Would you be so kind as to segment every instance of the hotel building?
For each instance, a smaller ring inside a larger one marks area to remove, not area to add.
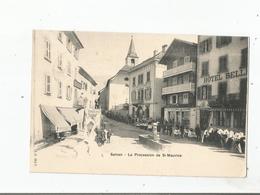
[[[246,109],[247,89],[248,83],[247,79],[248,57],[248,38],[244,37],[205,36],[198,36],[198,56],[197,79],[197,122],[203,130],[211,124],[216,127],[227,128],[244,131],[246,127]]]

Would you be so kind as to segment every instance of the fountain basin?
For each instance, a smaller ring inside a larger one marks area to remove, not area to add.
[[[145,145],[152,149],[159,150],[161,150],[167,146],[167,144],[169,144],[172,142],[163,139],[159,139],[158,141],[153,139],[153,136],[148,134],[149,135],[139,135],[139,141],[140,143]]]

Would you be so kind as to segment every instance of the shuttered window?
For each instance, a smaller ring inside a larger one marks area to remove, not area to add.
[[[216,47],[219,48],[226,46],[230,43],[231,43],[232,39],[232,37],[228,36],[218,36],[216,39]]]
[[[241,50],[241,68],[243,68],[247,67],[248,61],[248,48],[245,48]]]
[[[201,87],[198,87],[197,90],[197,96],[198,100],[201,100]]]
[[[51,44],[49,40],[45,40],[45,52],[44,57],[47,61],[51,61]]]
[[[212,47],[212,39],[210,38],[208,39],[203,41],[199,43],[199,50],[201,54],[211,51]]]
[[[219,73],[227,72],[228,70],[228,56],[227,55],[219,57]]]
[[[58,92],[57,96],[58,98],[62,98],[62,82],[60,81],[58,81]]]
[[[208,76],[209,72],[209,61],[205,61],[207,62],[202,62],[202,69],[201,76],[203,77],[204,76]]]
[[[51,77],[48,75],[46,75],[45,78],[45,93],[46,95],[50,95],[51,93]]]

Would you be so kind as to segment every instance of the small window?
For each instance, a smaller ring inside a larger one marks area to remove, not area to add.
[[[129,80],[128,77],[125,77],[124,80],[127,81]]]
[[[219,99],[223,101],[226,97],[227,93],[227,82],[219,82],[218,85],[218,95]]]
[[[62,82],[58,81],[58,93],[57,97],[60,98],[62,98]]]
[[[188,104],[189,100],[188,99],[189,96],[188,93],[184,93],[183,96],[183,104]]]
[[[132,85],[135,86],[136,84],[136,80],[135,82],[136,78],[134,76],[133,78],[132,82],[133,80]]]
[[[131,65],[135,65],[135,59],[131,59]]]
[[[202,89],[202,100],[206,100],[207,98],[207,86],[203,86]]]
[[[202,62],[202,69],[201,76],[203,77],[204,76],[208,76],[209,72],[208,67],[209,69],[209,61],[205,61],[207,62]]]
[[[84,88],[86,92],[88,88],[88,84],[86,83],[85,82],[84,87]]]
[[[72,91],[71,86],[67,86],[67,90],[66,97],[67,100],[71,100],[71,95]]]
[[[178,84],[183,84],[183,76],[181,75],[177,77],[177,84],[180,85]]]
[[[219,48],[226,46],[230,44],[232,40],[232,37],[228,36],[218,36],[216,39],[216,47]]]
[[[74,50],[74,55],[75,59],[77,59],[78,61],[79,53],[79,49],[75,47]]]
[[[61,53],[58,57],[58,67],[61,71],[62,69],[62,64],[63,58],[62,60],[62,55]]]
[[[245,48],[241,50],[241,68],[243,68],[247,67],[248,63],[248,48]]]
[[[45,94],[47,95],[51,95],[51,77],[48,75],[46,75],[45,78]]]
[[[136,99],[136,91],[132,91],[131,95],[132,101],[135,101]]]
[[[170,103],[175,104],[177,104],[177,95],[175,95],[171,96],[171,98],[172,102]]]
[[[212,47],[212,39],[210,38],[208,39],[203,41],[199,43],[199,50],[201,54],[206,53],[211,51]]]
[[[71,66],[70,62],[68,62],[67,69],[67,75],[71,76]]]
[[[44,58],[48,61],[50,62],[51,60],[51,44],[49,40],[45,40],[45,53]]]
[[[151,88],[147,88],[145,91],[145,98],[148,100],[152,99],[151,98]]]
[[[150,82],[150,72],[151,71],[147,72],[147,82]]]
[[[73,51],[72,50],[72,44],[71,40],[67,37],[67,45],[66,46],[69,52]]]
[[[138,84],[143,84],[143,74],[139,74],[141,75],[138,75]]]
[[[184,63],[189,63],[190,61],[190,56],[185,56],[184,59]]]
[[[224,56],[219,57],[219,72],[221,73],[229,71],[228,70],[228,56],[226,55]]]
[[[176,60],[174,61],[173,62],[173,66],[172,64],[173,68],[178,66],[178,61]]]

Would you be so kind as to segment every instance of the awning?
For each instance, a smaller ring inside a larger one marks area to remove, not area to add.
[[[83,120],[83,118],[76,112],[74,108],[68,108],[58,107],[58,109],[62,115],[65,119],[67,121],[72,125],[70,126],[77,124],[77,123],[81,123]]]
[[[71,129],[71,128],[68,123],[67,123],[63,117],[58,111],[56,108],[57,107],[52,106],[40,105],[41,109],[44,114],[52,123],[56,128],[58,133],[59,132],[70,131]]]

